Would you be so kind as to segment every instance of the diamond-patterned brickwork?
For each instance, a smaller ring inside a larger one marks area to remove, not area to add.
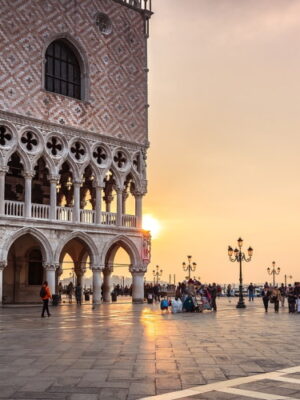
[[[0,109],[44,120],[91,131],[144,144],[147,142],[147,130],[146,51],[143,17],[141,13],[110,0],[2,0],[0,18]],[[89,83],[89,94],[85,102],[44,91],[42,86],[43,64],[42,56],[48,43],[60,33],[63,38],[66,33],[77,41],[80,53],[83,52],[88,57]],[[96,23],[96,17],[99,12],[107,14],[112,22],[112,32],[106,36],[101,33]]]

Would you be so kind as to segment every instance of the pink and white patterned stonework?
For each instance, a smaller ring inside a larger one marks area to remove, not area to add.
[[[144,146],[148,145],[147,128],[147,60],[145,26],[145,16],[143,12],[111,0],[1,0],[0,28],[0,109],[5,112],[37,119],[47,123],[55,123],[125,140]],[[49,44],[57,38],[68,38],[78,50],[84,67],[84,100],[79,100],[49,92],[44,89],[44,79],[45,51]],[[98,12],[107,14],[112,22],[112,32],[107,35],[101,33],[96,22]]]

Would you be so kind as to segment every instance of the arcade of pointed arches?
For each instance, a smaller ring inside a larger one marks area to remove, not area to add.
[[[39,289],[44,279],[48,281],[52,293],[58,293],[58,284],[64,268],[64,259],[67,254],[71,257],[73,264],[73,275],[75,279],[74,284],[78,283],[82,284],[82,280],[89,267],[92,271],[93,287],[93,302],[97,303],[110,301],[111,285],[111,275],[113,271],[114,260],[118,249],[123,248],[130,258],[130,271],[132,275],[133,291],[133,302],[139,302],[143,301],[143,276],[146,271],[146,266],[135,244],[127,237],[120,235],[111,240],[107,241],[100,255],[94,242],[87,234],[80,232],[74,232],[65,238],[53,251],[46,237],[35,228],[23,228],[17,232],[5,242],[0,252],[0,272],[3,276],[3,286],[2,291],[3,303],[30,303],[39,301]]]

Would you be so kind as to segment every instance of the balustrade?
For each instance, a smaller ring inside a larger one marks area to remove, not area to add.
[[[25,202],[11,201],[6,200],[4,204],[5,215],[15,217],[24,217]],[[50,206],[41,204],[32,204],[31,210],[32,218],[37,219],[50,220]],[[73,208],[69,207],[56,206],[56,218],[58,221],[73,222]],[[86,210],[80,209],[80,222],[87,224],[96,224],[96,214],[95,210]],[[107,212],[101,212],[101,225],[110,225],[117,226],[117,213]],[[137,227],[137,219],[135,215],[122,215],[122,226],[130,228],[134,228]]]
[[[32,208],[31,213],[32,218],[41,219],[49,219],[50,207],[49,205],[37,204],[32,204]]]
[[[116,213],[106,212],[102,212],[101,215],[101,224],[108,225],[116,225],[117,215]]]
[[[82,210],[81,208],[80,213],[80,222],[83,223],[90,224],[94,224],[95,222],[95,211],[93,210]]]
[[[12,201],[6,200],[5,202],[5,206],[4,211],[5,209],[5,215],[19,217],[23,217],[24,215],[24,202]]]
[[[73,208],[68,207],[64,207],[58,206],[57,208],[56,206],[57,214],[57,220],[63,221],[67,221],[71,222],[73,219]]]
[[[127,227],[136,227],[136,216],[134,215],[122,215],[122,226]]]

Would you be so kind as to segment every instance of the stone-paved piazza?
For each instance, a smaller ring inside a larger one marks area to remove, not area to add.
[[[171,314],[162,314],[157,305],[139,305],[128,303],[103,304],[93,311],[90,304],[79,307],[69,305],[52,308],[52,317],[40,320],[40,307],[8,307],[0,309],[1,331],[0,354],[0,399],[129,400],[156,397],[152,399],[246,399],[250,398],[273,399],[300,399],[300,349],[298,344],[300,323],[300,314],[289,315],[285,307],[277,315],[271,310],[266,315],[259,298],[245,310],[236,310],[234,301],[229,304],[225,298],[218,301],[218,312]],[[232,381],[238,378],[243,380]]]

